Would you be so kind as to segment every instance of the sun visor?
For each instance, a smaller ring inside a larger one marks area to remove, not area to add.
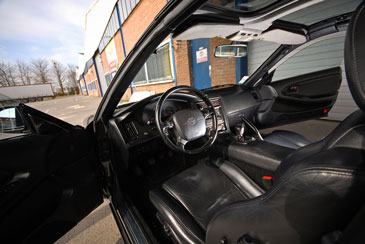
[[[262,33],[259,37],[260,41],[261,40],[279,43],[279,44],[294,45],[302,44],[306,42],[307,41],[306,36],[296,33],[295,33],[280,29],[275,29]]]
[[[226,37],[238,32],[239,31],[243,28],[243,25],[221,24],[216,24],[208,23],[206,24],[202,23],[190,27],[184,31],[180,33],[175,36],[174,37],[175,40],[190,40],[202,38],[210,38],[219,37],[226,38]]]

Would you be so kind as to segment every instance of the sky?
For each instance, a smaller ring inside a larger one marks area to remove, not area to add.
[[[95,0],[0,0],[0,60],[8,62],[15,63],[17,59],[27,61],[38,58],[42,58],[59,61],[65,64],[78,64],[78,53],[83,52],[85,16],[87,11]]]

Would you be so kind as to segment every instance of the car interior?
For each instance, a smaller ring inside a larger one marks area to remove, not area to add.
[[[116,203],[112,213],[124,220],[118,224],[132,233],[142,233],[129,238],[131,243],[240,243],[244,244],[273,243],[361,243],[361,234],[352,232],[351,224],[364,203],[365,176],[364,149],[365,71],[361,69],[365,62],[365,3],[361,4],[354,12],[319,21],[308,26],[285,21],[268,16],[257,22],[249,15],[263,8],[276,8],[277,1],[269,1],[270,5],[252,7],[244,16],[241,11],[224,8],[211,3],[205,4],[174,30],[171,36],[177,40],[190,40],[196,38],[224,37],[234,42],[245,41],[249,38],[278,42],[281,46],[242,84],[228,85],[199,90],[189,86],[177,86],[139,101],[118,106],[107,123],[107,150],[111,155],[111,170],[95,175],[95,168],[101,171],[96,159],[87,154],[87,148],[97,151],[91,144],[99,139],[89,134],[99,128],[92,123],[84,131],[23,105],[19,107],[27,126],[37,133],[33,136],[0,143],[8,171],[31,172],[31,176],[18,173],[17,178],[0,171],[3,182],[1,193],[5,196],[0,203],[1,228],[13,233],[20,229],[22,234],[12,237],[15,242],[30,243],[53,240],[46,234],[56,230],[60,233],[76,223],[88,212],[100,203],[102,190],[97,183],[103,178],[108,178],[107,186],[110,191],[102,193]],[[260,129],[325,117],[335,104],[342,79],[342,67],[333,67],[271,82],[278,64],[298,48],[319,38],[340,34],[345,35],[345,71],[352,96],[360,109],[342,121],[336,129],[319,141],[310,141],[304,135],[281,129],[268,134],[261,133]],[[34,211],[27,221],[19,224],[25,210],[39,202],[43,203],[47,211]],[[20,164],[27,157],[33,157],[40,162],[39,167]],[[26,153],[15,155],[12,150],[13,144],[20,145]],[[37,151],[40,144],[49,149],[45,156]],[[18,193],[35,191],[39,193],[20,198]],[[60,151],[60,145],[65,145],[67,141],[72,141],[67,146],[67,154]],[[98,154],[99,161],[105,164],[109,161]],[[293,10],[282,9],[282,16]],[[15,179],[16,188],[7,183]],[[31,148],[24,145],[35,140]],[[112,177],[105,177],[111,172],[115,172]],[[50,158],[57,163],[49,165]],[[58,204],[61,200],[64,204],[61,208]],[[245,20],[244,29],[240,23]],[[71,217],[66,212],[75,213]]]
[[[363,111],[357,111],[340,124],[332,133],[319,141],[311,142],[303,135],[289,131],[275,131],[271,134],[261,135],[259,129],[326,116],[335,103],[342,78],[340,66],[297,76],[270,83],[274,71],[266,72],[277,63],[277,57],[274,53],[242,86],[237,85],[199,91],[189,87],[174,87],[161,95],[152,96],[134,104],[117,108],[114,118],[110,120],[111,129],[109,134],[113,141],[114,157],[123,173],[121,186],[133,184],[134,187],[125,189],[144,220],[158,239],[178,243],[317,243],[339,239],[338,231],[343,230],[363,204],[364,173],[362,143]],[[360,85],[362,77],[358,68],[363,62],[360,56],[363,34],[360,30],[365,14],[360,6],[349,24],[345,17],[337,18],[335,32],[343,32],[348,28],[345,47],[345,59],[346,73],[351,91],[357,104],[362,107],[363,97]],[[198,18],[218,25],[217,19],[194,16],[173,34],[179,39],[190,38],[207,26],[199,24]],[[289,25],[297,34],[308,30],[315,38],[331,34],[328,29],[321,34],[317,23],[307,27]],[[304,41],[296,35],[293,43],[281,45],[276,52],[280,52],[286,48],[290,51]],[[262,76],[259,83],[253,79],[258,75]],[[275,22],[282,28],[286,24]],[[237,31],[232,27],[229,31]],[[120,150],[121,143],[124,149]]]

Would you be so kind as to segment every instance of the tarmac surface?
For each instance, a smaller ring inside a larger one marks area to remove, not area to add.
[[[115,223],[113,216],[107,203],[105,202],[96,209],[65,235],[56,242],[56,244],[81,244],[85,243],[90,244],[108,244],[123,243],[118,229]],[[82,96],[71,96],[69,97],[59,98],[33,103],[26,104],[37,109],[75,125],[86,126],[86,121],[90,116],[94,115],[102,98]],[[311,141],[318,141],[331,132],[338,124],[338,122],[323,120],[310,120],[308,121],[262,130],[261,132],[265,134],[278,129],[295,131],[303,135]]]
[[[67,97],[57,98],[38,102],[28,103],[27,105],[58,118],[74,125],[80,125],[85,126],[85,122],[90,116],[95,114],[99,104],[100,104],[102,98],[98,97],[80,96],[69,96]]]

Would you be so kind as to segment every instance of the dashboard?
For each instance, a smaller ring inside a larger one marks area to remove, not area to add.
[[[117,132],[122,138],[127,148],[146,143],[152,139],[160,136],[159,132],[156,125],[155,114],[155,107],[160,95],[156,95],[133,104],[126,105],[122,108],[116,110],[115,118],[113,118]],[[226,133],[230,133],[230,128],[241,122],[242,124],[241,116],[251,119],[259,107],[261,102],[258,94],[255,94],[248,90],[238,86],[216,90],[206,91],[205,92],[215,109],[217,117],[218,129],[218,134]],[[206,104],[191,94],[182,93],[178,93],[170,96],[166,101],[162,109],[162,120],[165,120],[178,111],[189,108],[204,108]],[[206,121],[207,128],[212,127],[212,120],[208,117]]]

